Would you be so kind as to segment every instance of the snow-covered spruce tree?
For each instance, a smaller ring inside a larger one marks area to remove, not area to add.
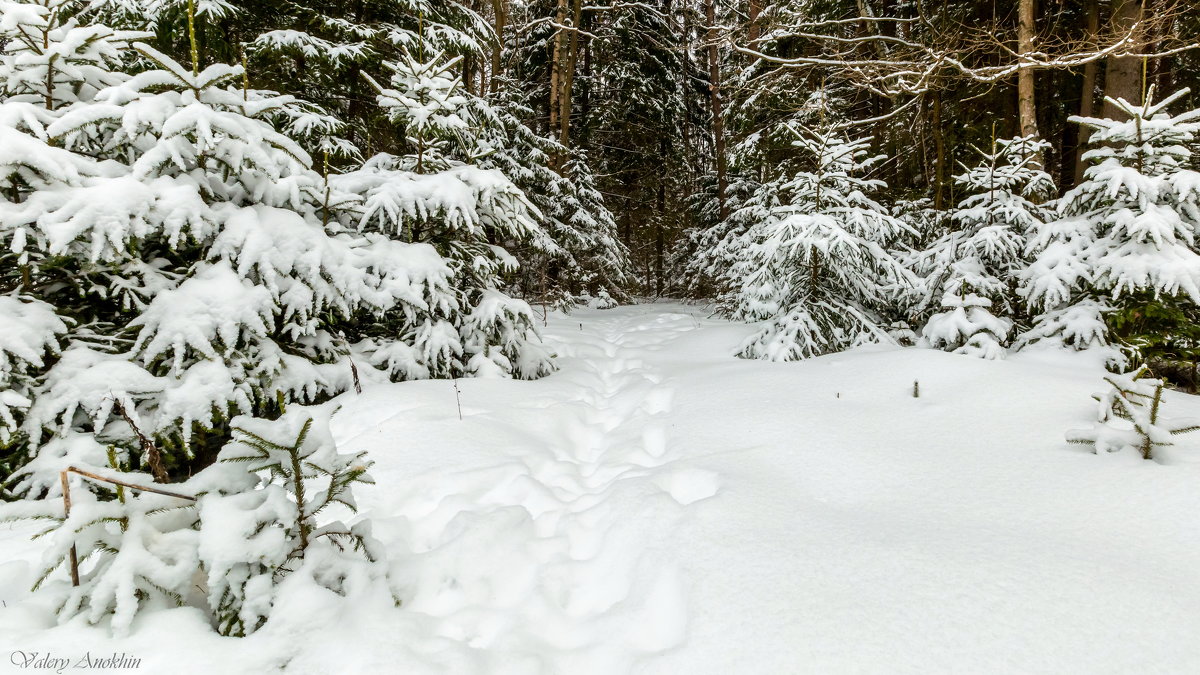
[[[694,298],[710,298],[715,296],[728,267],[737,260],[737,250],[721,244],[726,241],[731,243],[738,241],[749,225],[759,219],[758,211],[744,208],[764,186],[745,174],[733,174],[726,192],[726,203],[730,216],[722,220],[719,215],[718,201],[715,197],[715,186],[696,196],[692,201],[699,223],[681,236],[673,254],[681,260],[680,267],[686,271],[679,283],[687,285],[680,290],[682,296]],[[762,205],[766,200],[759,199],[755,202]]]
[[[963,290],[947,292],[941,302],[942,311],[930,318],[923,331],[923,340],[932,347],[986,359],[1003,359],[1006,352],[1002,343],[1007,339],[1012,326],[1011,320],[997,317],[992,313],[993,301],[988,298],[964,291],[967,285],[964,280]],[[982,269],[969,269],[964,267],[963,273],[974,276],[982,276]]]
[[[451,70],[457,61],[437,56],[422,61],[406,51],[403,58],[390,66],[394,73],[388,88],[366,77],[379,90],[378,100],[405,139],[405,155],[380,154],[369,160],[362,169],[331,178],[334,188],[361,195],[365,203],[364,211],[349,224],[365,232],[382,232],[409,242],[427,243],[448,262],[453,274],[454,295],[439,298],[416,318],[404,317],[408,329],[395,326],[395,317],[361,324],[356,332],[372,363],[399,377],[444,377],[465,374],[536,378],[551,372],[550,355],[539,345],[530,306],[501,292],[503,276],[517,270],[517,260],[500,244],[506,242],[548,242],[537,222],[538,212],[516,186],[497,169],[483,169],[466,161],[476,157],[475,118]],[[378,338],[396,334],[399,329],[406,345],[377,343]]]
[[[5,506],[4,520],[37,519],[52,523],[43,535],[48,541],[46,565],[34,590],[47,596],[56,607],[60,623],[81,615],[90,623],[108,622],[115,634],[126,634],[139,611],[187,604],[205,608],[220,634],[242,636],[259,629],[270,616],[276,599],[294,589],[315,585],[344,597],[379,591],[374,582],[385,578],[384,550],[371,536],[368,521],[349,526],[321,515],[338,504],[354,513],[353,485],[371,482],[364,453],[339,454],[329,431],[331,404],[311,407],[293,406],[276,421],[241,416],[234,419],[235,438],[220,451],[217,463],[160,493],[136,489],[151,484],[151,475],[123,472],[118,465],[95,473],[125,483],[128,487],[102,482],[83,483],[73,474],[69,514],[60,500],[27,501]],[[78,586],[67,577],[73,554],[79,562]]]
[[[346,135],[359,153],[368,158],[396,141],[383,111],[369,102],[375,91],[360,74],[367,73],[381,80],[387,76],[386,63],[399,59],[405,49],[423,59],[435,54],[465,57],[471,65],[482,59],[492,34],[489,25],[466,3],[437,0],[390,0],[386,2],[363,2],[356,0],[331,0],[320,4],[250,0],[229,0],[238,10],[237,29],[245,34],[247,62],[254,78],[282,92],[311,101],[346,125]]]
[[[615,222],[599,193],[585,157],[576,156],[565,162],[560,172],[551,168],[551,158],[570,154],[556,141],[541,136],[523,124],[517,115],[532,117],[532,112],[524,109],[506,92],[494,92],[488,100],[467,90],[458,74],[463,56],[450,59],[426,47],[401,50],[398,61],[387,64],[393,73],[388,90],[400,97],[380,99],[396,129],[403,133],[405,154],[410,164],[397,167],[417,173],[429,173],[464,164],[500,171],[519,188],[536,208],[529,213],[540,228],[530,236],[512,237],[494,231],[491,242],[503,245],[522,263],[516,279],[523,295],[561,306],[571,304],[574,295],[605,290],[611,295],[623,298],[629,264],[627,251],[617,239]],[[423,60],[413,54],[429,53]]]
[[[884,183],[856,175],[880,158],[868,156],[869,139],[847,140],[834,133],[797,129],[795,146],[810,159],[810,169],[785,176],[762,187],[740,210],[748,210],[754,217],[743,234],[727,237],[720,246],[738,250],[725,277],[731,291],[723,299],[727,313],[737,319],[765,322],[762,329],[742,346],[740,357],[791,360],[834,352],[865,342],[890,341],[882,314],[901,289],[915,282],[912,275],[888,250],[888,243],[902,233],[906,227],[867,195]]]
[[[27,458],[25,452],[29,436],[25,426],[25,413],[33,403],[46,369],[61,350],[63,337],[86,309],[87,300],[80,295],[88,280],[70,258],[29,243],[30,232],[10,215],[33,195],[41,193],[66,194],[102,174],[102,166],[89,157],[55,146],[46,129],[64,113],[90,103],[98,91],[122,80],[113,70],[120,65],[122,48],[141,34],[115,32],[103,26],[82,26],[72,17],[80,4],[67,0],[40,0],[0,5],[0,321],[4,327],[0,336],[0,482]],[[76,328],[75,334],[90,334],[88,325]]]
[[[1153,102],[1153,87],[1140,107],[1122,99],[1109,100],[1129,117],[1125,120],[1071,118],[1093,130],[1085,159],[1091,163],[1082,182],[1059,201],[1059,218],[1047,223],[1034,234],[1028,246],[1035,259],[1025,273],[1021,293],[1037,317],[1032,328],[1019,338],[1020,346],[1048,340],[1078,349],[1117,342],[1132,360],[1197,360],[1200,356],[1200,311],[1200,257],[1195,250],[1195,237],[1200,224],[1200,174],[1184,168],[1191,157],[1187,147],[1200,131],[1200,109],[1172,117],[1166,109],[1184,94],[1183,90],[1159,102]]]
[[[784,181],[775,179],[811,169],[813,157],[806,151],[797,152],[796,129],[821,128],[842,121],[836,114],[844,102],[839,94],[823,87],[804,95],[808,83],[798,83],[787,77],[770,88],[752,84],[763,74],[764,60],[756,59],[733,72],[727,89],[732,93],[727,119],[730,142],[725,200],[727,217],[721,218],[715,181],[694,199],[701,226],[689,234],[687,245],[694,253],[687,265],[689,276],[695,280],[691,293],[711,298],[711,287],[720,288],[730,269],[744,257],[743,248],[749,241],[744,237],[750,227],[769,218],[770,211],[780,205],[778,191]],[[803,100],[798,107],[789,101]]]
[[[248,96],[275,100],[278,104],[262,114],[277,130],[296,141],[315,157],[335,161],[361,161],[360,152],[346,135],[353,135],[353,129],[339,115],[341,111],[322,95],[329,90],[313,87],[287,86],[288,97],[280,97],[278,92],[261,88],[265,82],[277,88],[293,81],[277,77],[285,72],[294,77],[329,73],[328,63],[322,63],[320,68],[303,66],[276,52],[263,55],[275,61],[267,62],[256,58],[258,43],[252,40],[259,30],[265,30],[263,21],[268,15],[273,25],[287,15],[285,8],[294,9],[297,3],[243,2],[231,0],[89,0],[87,15],[95,21],[109,25],[148,31],[155,47],[168,54],[191,54],[190,38],[194,36],[200,68],[215,63],[239,63],[248,67],[242,78],[242,85]],[[299,34],[295,31],[282,31],[287,34]],[[336,53],[337,46],[329,45]]]
[[[53,307],[41,301],[9,296],[0,296],[0,324],[6,327],[0,338],[0,478],[9,475],[16,467],[12,451],[21,439],[20,427],[24,411],[30,406],[38,375],[47,365],[47,356],[56,353],[59,348],[59,337],[68,330],[65,321],[56,314]]]
[[[525,296],[551,306],[567,307],[577,299],[602,294],[617,299],[628,299],[625,289],[629,283],[630,265],[627,248],[617,239],[615,218],[603,200],[586,156],[578,152],[570,153],[556,141],[539,135],[520,121],[518,114],[532,118],[532,111],[522,109],[514,100],[502,99],[495,104],[477,97],[469,97],[475,118],[481,121],[476,162],[482,168],[497,168],[518,186],[541,215],[539,222],[546,238],[511,248],[521,264],[518,285]],[[572,157],[564,162],[560,173],[551,167],[551,157]]]
[[[500,242],[522,263],[518,275],[511,280],[526,297],[569,305],[574,295],[604,291],[622,299],[629,269],[628,253],[616,237],[614,217],[602,200],[595,177],[582,152],[568,153],[559,143],[532,130],[521,121],[535,119],[534,112],[519,105],[512,82],[484,84],[481,65],[494,38],[491,26],[466,3],[431,0],[402,0],[380,3],[334,0],[317,7],[294,3],[265,3],[229,0],[237,10],[239,29],[256,36],[248,48],[248,62],[254,78],[289,94],[312,100],[317,109],[290,113],[290,136],[315,127],[322,131],[320,149],[332,148],[333,158],[352,156],[339,137],[344,128],[329,123],[320,111],[344,121],[345,133],[363,156],[372,157],[380,150],[398,154],[406,139],[396,137],[395,116],[386,108],[362,104],[378,91],[361,74],[385,83],[393,74],[387,65],[412,59],[425,61],[457,59],[452,67],[458,77],[468,79],[455,87],[461,118],[470,119],[469,150],[453,153],[454,159],[486,169],[499,168],[542,214],[536,218],[546,237]],[[570,157],[560,174],[549,167],[551,157]]]
[[[1143,367],[1134,372],[1108,375],[1104,378],[1111,388],[1092,397],[1099,403],[1097,419],[1092,428],[1072,430],[1067,433],[1068,442],[1092,445],[1097,453],[1122,451],[1128,448],[1136,449],[1145,460],[1157,459],[1157,448],[1173,444],[1172,436],[1200,430],[1200,420],[1167,420],[1161,412],[1164,384],[1162,380],[1149,378],[1147,368]]]
[[[896,303],[889,332],[898,343],[905,346],[914,346],[921,342],[920,333],[928,319],[939,308],[941,297],[931,285],[929,275],[932,245],[951,231],[952,221],[947,210],[935,208],[933,199],[924,196],[897,199],[892,205],[892,213],[908,228],[893,245],[897,259],[915,274],[917,283],[901,291]]]
[[[480,124],[474,116],[456,69],[462,57],[447,58],[443,53],[436,53],[419,58],[405,49],[396,61],[385,64],[391,73],[389,86],[384,87],[367,73],[362,75],[377,92],[377,101],[401,135],[402,143],[409,151],[398,158],[396,168],[421,174],[433,173],[450,168],[473,158],[472,153],[478,149],[477,136]]]
[[[195,469],[209,462],[228,434],[227,420],[237,414],[273,414],[282,402],[331,396],[352,386],[351,369],[340,334],[346,321],[419,313],[453,298],[450,268],[429,245],[398,242],[382,234],[361,234],[341,228],[340,219],[359,210],[355,199],[332,188],[310,168],[307,154],[262,119],[288,99],[263,99],[243,90],[239,66],[185,67],[145,44],[136,49],[153,68],[131,77],[109,69],[102,87],[85,87],[82,79],[60,86],[62,92],[82,91],[92,98],[47,106],[8,96],[0,106],[5,200],[0,203],[0,238],[20,265],[16,276],[5,270],[6,295],[55,314],[62,327],[40,312],[24,311],[43,327],[42,350],[60,354],[21,396],[30,402],[23,420],[0,420],[0,426],[19,429],[23,454],[42,458],[21,473],[16,489],[34,496],[57,491],[57,471],[70,462],[103,466],[103,444],[114,444],[135,454],[134,469],[161,452],[166,463],[154,469],[160,482],[190,462]],[[11,3],[5,6],[5,21],[67,21],[75,4],[42,14]],[[6,59],[10,81],[34,81],[23,59]],[[61,77],[92,77],[92,70],[67,69]],[[27,349],[20,363],[37,364]],[[64,35],[65,48],[78,42]],[[85,43],[99,50],[102,39]]]
[[[319,523],[317,517],[340,505],[353,514],[357,509],[352,490],[356,484],[373,483],[365,453],[339,454],[328,426],[333,411],[327,405],[322,408],[295,407],[273,422],[243,416],[234,420],[235,438],[218,455],[218,463],[190,482],[201,496],[197,503],[198,559],[207,581],[207,602],[219,633],[242,636],[259,628],[269,617],[276,598],[290,587],[315,585],[343,596],[370,594],[372,583],[386,576],[385,551],[371,535],[368,520],[348,526],[338,520]]]
[[[919,258],[932,295],[940,292],[942,311],[930,317],[923,331],[924,342],[935,348],[992,359],[1005,357],[1005,345],[1019,309],[1017,294],[1018,276],[1025,266],[1024,245],[1029,233],[1035,232],[1044,224],[1048,212],[1038,204],[1050,196],[1054,188],[1052,179],[1033,160],[1049,145],[1032,137],[996,141],[989,152],[977,150],[983,161],[974,167],[967,167],[954,179],[968,194],[950,215],[954,228],[934,242]]]
[[[47,528],[36,536],[44,541],[43,569],[32,590],[50,601],[61,624],[79,615],[91,623],[108,622],[115,634],[125,634],[136,614],[144,609],[173,607],[185,603],[193,592],[198,571],[196,517],[194,506],[183,486],[173,486],[167,491],[180,496],[141,492],[107,483],[82,481],[78,475],[70,474],[71,509],[66,513],[62,499],[30,500],[6,504],[0,514],[0,521],[36,520],[46,522]],[[136,485],[150,485],[153,478],[147,474],[94,469],[92,473]],[[73,556],[77,564],[78,586],[71,577]]]
[[[604,202],[587,156],[576,150],[563,166],[562,173],[534,182],[526,191],[545,216],[545,227],[550,237],[564,253],[552,262],[552,276],[561,288],[575,296],[584,295],[609,306],[630,298],[626,290],[631,281],[631,264],[627,247],[618,239],[615,217]],[[529,266],[541,264],[535,255]],[[557,153],[566,155],[566,151],[558,148]],[[538,164],[538,174],[545,165]]]

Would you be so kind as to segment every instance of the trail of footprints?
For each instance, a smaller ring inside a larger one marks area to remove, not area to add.
[[[676,646],[686,631],[686,595],[670,553],[655,547],[683,513],[683,506],[717,493],[716,476],[671,467],[679,452],[670,442],[669,427],[675,389],[647,361],[680,330],[691,330],[691,325],[647,332],[636,331],[636,326],[619,320],[598,326],[598,332],[578,336],[564,349],[573,359],[579,404],[559,461],[543,465],[534,454],[525,459],[534,479],[560,487],[563,506],[555,533],[567,537],[566,559],[548,559],[547,567],[563,574],[560,598],[566,615],[612,625],[576,667],[601,672],[597,663],[623,669],[631,654],[652,653]]]
[[[635,660],[679,645],[686,633],[686,591],[671,551],[662,542],[691,505],[718,493],[717,475],[702,469],[677,466],[681,449],[673,445],[670,430],[674,388],[653,361],[673,337],[696,326],[690,315],[665,315],[652,319],[619,317],[591,324],[591,330],[565,333],[558,346],[565,378],[572,380],[570,399],[529,403],[547,409],[545,424],[536,429],[545,442],[517,453],[513,462],[473,477],[474,489],[440,501],[460,527],[513,526],[513,518],[533,521],[519,549],[505,552],[490,596],[456,598],[457,587],[470,582],[457,577],[480,574],[466,563],[452,559],[453,546],[444,551],[447,578],[455,579],[443,592],[446,636],[494,648],[510,636],[490,623],[479,606],[517,603],[532,627],[538,625],[539,652],[558,655],[543,672],[606,673],[628,669]],[[437,538],[445,542],[446,529]]]
[[[571,355],[587,368],[577,375],[582,413],[575,421],[575,434],[587,440],[567,447],[568,461],[573,464],[584,492],[605,491],[618,481],[638,477],[653,477],[652,483],[683,505],[716,494],[715,476],[703,472],[669,468],[678,455],[667,440],[675,389],[641,356],[649,357],[679,333],[693,328],[687,315],[664,315],[658,322],[676,324],[653,332],[636,323],[614,321],[585,341],[579,338],[570,348]],[[530,466],[537,476],[538,467]]]

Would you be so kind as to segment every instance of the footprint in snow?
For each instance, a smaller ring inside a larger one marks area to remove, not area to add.
[[[687,468],[672,471],[659,476],[654,479],[654,484],[667,493],[682,506],[715,496],[720,489],[718,475],[714,472],[702,469]]]
[[[642,407],[643,411],[650,415],[654,415],[666,412],[670,409],[674,394],[674,389],[660,387],[652,390],[647,394],[643,402]]]

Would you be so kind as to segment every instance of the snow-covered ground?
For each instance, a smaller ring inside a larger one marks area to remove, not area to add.
[[[60,626],[27,591],[39,553],[28,526],[0,525],[0,672],[25,672],[9,658],[13,651],[71,657],[125,654],[150,673],[405,673],[715,674],[828,672],[1200,672],[1200,433],[1169,449],[1164,463],[1145,462],[1133,453],[1101,456],[1063,442],[1063,431],[1090,421],[1102,371],[1084,356],[1034,353],[996,362],[919,349],[870,349],[788,364],[736,360],[730,353],[754,329],[710,319],[700,306],[651,304],[552,316],[546,332],[562,370],[540,381],[460,380],[462,420],[453,383],[439,380],[380,386],[347,397],[334,423],[343,451],[368,450],[377,485],[361,492],[359,501],[391,555],[402,608],[384,594],[340,603],[316,596],[286,598],[267,627],[247,639],[218,638],[195,609],[172,609],[142,615],[127,638],[115,640],[102,627]],[[1167,415],[1200,415],[1200,399],[1170,393]]]

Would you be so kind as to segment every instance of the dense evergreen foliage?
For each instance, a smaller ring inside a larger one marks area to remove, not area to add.
[[[537,331],[553,309],[604,308],[642,296],[684,295],[758,329],[735,352],[744,359],[801,360],[872,343],[913,345],[995,360],[1021,349],[1098,349],[1112,365],[1143,369],[1111,379],[1096,429],[1076,435],[1099,448],[1138,447],[1145,458],[1193,425],[1168,425],[1157,418],[1164,382],[1195,387],[1200,375],[1200,17],[1192,0],[1066,0],[1056,3],[882,0],[328,0],[0,0],[0,496],[31,498],[14,513],[53,521],[51,577],[80,551],[92,560],[82,579],[57,589],[61,619],[82,615],[124,631],[142,606],[187,602],[204,607],[221,633],[244,636],[264,625],[279,584],[298,577],[340,596],[386,575],[366,527],[317,524],[316,515],[336,503],[353,508],[351,485],[367,481],[365,456],[337,454],[328,425],[339,395],[379,382],[466,377],[540,378],[555,372],[554,356]],[[184,497],[77,484],[76,511],[48,506],[71,492],[67,468],[121,476],[122,486],[180,482]]]

